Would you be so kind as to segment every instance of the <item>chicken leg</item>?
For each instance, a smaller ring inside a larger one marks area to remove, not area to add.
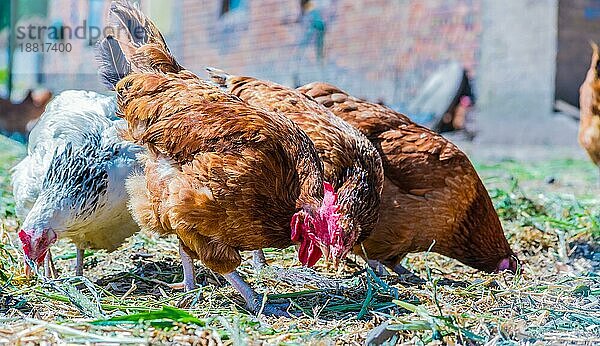
[[[233,272],[223,275],[228,282],[240,293],[246,302],[248,309],[252,312],[257,314],[261,312],[262,304],[262,297],[253,290],[235,270]],[[279,304],[265,303],[262,313],[266,315],[283,316],[289,317],[291,315],[285,310],[289,305],[285,303],[285,307]]]
[[[425,280],[420,277],[404,267],[400,264],[396,264],[398,265],[393,266],[392,270],[400,277],[402,281],[411,284],[421,284],[425,283]]]
[[[170,284],[169,287],[173,289],[183,289],[186,291],[190,291],[196,289],[195,271],[192,257],[188,254],[182,242],[180,240],[179,247],[179,253],[182,261],[183,273],[184,277],[182,282],[178,283]]]
[[[58,277],[58,273],[54,265],[50,249],[48,249],[47,253],[44,259],[44,275],[48,278],[56,279]]]
[[[256,271],[260,271],[262,270],[268,265],[263,251],[264,250],[261,249],[253,251],[253,266]]]
[[[83,249],[77,248],[76,251],[76,261],[75,272],[76,276],[83,276],[83,265],[85,250]]]

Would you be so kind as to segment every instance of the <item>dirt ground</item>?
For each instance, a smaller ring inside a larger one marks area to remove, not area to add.
[[[253,316],[244,309],[242,300],[222,278],[196,264],[202,288],[186,294],[172,290],[166,285],[182,278],[174,239],[158,239],[152,234],[137,234],[113,254],[100,251],[86,253],[85,274],[88,280],[73,278],[74,247],[63,240],[52,248],[61,276],[58,281],[25,280],[16,234],[19,222],[15,219],[9,187],[8,170],[24,152],[13,144],[0,141],[0,211],[2,218],[0,253],[0,344],[159,344],[206,345],[229,344],[363,344],[367,342],[395,344],[488,344],[493,345],[600,344],[600,252],[597,240],[600,236],[599,171],[576,149],[547,148],[521,148],[481,148],[465,145],[493,199],[511,244],[523,262],[522,272],[517,275],[504,274],[492,275],[480,273],[457,262],[432,253],[412,254],[403,263],[424,280],[425,284],[408,284],[393,276],[380,279],[368,272],[360,259],[353,257],[336,273],[320,264],[315,271],[300,268],[293,249],[267,251],[267,258],[272,266],[257,273],[246,260],[240,270],[258,291],[269,294],[269,298],[289,301],[296,318]]]

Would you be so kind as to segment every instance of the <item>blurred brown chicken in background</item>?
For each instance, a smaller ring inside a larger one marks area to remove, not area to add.
[[[597,44],[592,42],[591,45],[593,50],[590,67],[588,71],[585,79],[580,88],[580,119],[578,139],[580,144],[587,152],[593,163],[600,167],[600,80],[598,71],[599,57],[599,48]]]
[[[356,247],[355,252],[369,259],[370,265],[380,272],[384,271],[382,264],[392,269],[399,274],[406,274],[407,270],[399,264],[407,253],[425,251],[435,242],[432,251],[448,256],[477,269],[489,272],[505,270],[516,271],[518,262],[506,239],[499,219],[488,193],[467,156],[452,143],[433,131],[414,123],[404,115],[396,112],[384,106],[360,100],[329,84],[316,82],[300,87],[300,91],[314,99],[357,128],[371,140],[379,151],[382,159],[386,178],[382,195],[379,224],[368,239],[363,243],[364,248]]]
[[[52,93],[46,90],[34,91],[30,90],[24,99],[19,103],[14,103],[10,100],[4,99],[0,99],[0,133],[25,141],[28,134],[44,111],[46,105],[52,97]]]

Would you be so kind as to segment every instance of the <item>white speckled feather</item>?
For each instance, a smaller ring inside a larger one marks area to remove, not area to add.
[[[23,222],[23,228],[52,228],[61,237],[69,237],[79,248],[99,248],[111,250],[117,247],[128,237],[138,230],[127,209],[127,194],[124,187],[126,178],[133,172],[142,169],[135,156],[144,149],[120,139],[117,129],[123,126],[123,122],[115,119],[116,103],[114,97],[86,91],[65,91],[48,104],[46,110],[30,134],[27,156],[13,170],[13,191],[15,198],[17,215]]]

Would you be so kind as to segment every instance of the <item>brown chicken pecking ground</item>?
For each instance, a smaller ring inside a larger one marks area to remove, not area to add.
[[[374,232],[355,252],[373,260],[377,260],[400,274],[405,270],[398,266],[407,253],[429,250],[446,255],[478,269],[491,272],[501,269],[516,270],[516,258],[508,243],[487,191],[466,155],[452,143],[434,132],[412,122],[409,118],[386,107],[357,99],[332,85],[324,83],[311,83],[299,89],[363,132],[375,145],[382,157],[386,179],[382,196],[380,220]]]

